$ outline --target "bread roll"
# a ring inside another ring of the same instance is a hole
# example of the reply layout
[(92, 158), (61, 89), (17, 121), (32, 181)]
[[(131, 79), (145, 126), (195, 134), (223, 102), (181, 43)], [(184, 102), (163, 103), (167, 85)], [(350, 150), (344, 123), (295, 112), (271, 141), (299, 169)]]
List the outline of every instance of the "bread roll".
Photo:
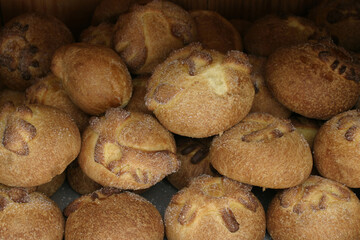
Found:
[(165, 218), (166, 235), (168, 240), (193, 239), (203, 240), (214, 239), (242, 239), (263, 240), (265, 236), (265, 215), (263, 207), (259, 201), (250, 191), (248, 186), (227, 178), (213, 177), (204, 175), (194, 179), (188, 187), (181, 190), (173, 196), (165, 212), (164, 220)]
[(59, 20), (54, 17), (38, 13), (25, 13), (8, 21), (2, 29), (0, 35), (0, 78), (5, 85), (9, 88), (20, 91), (24, 90), (33, 83), (37, 78), (46, 76), (50, 71), (51, 58), (56, 49), (61, 46), (70, 43), (74, 41), (73, 37), (69, 29)]
[(160, 214), (156, 208), (148, 201), (144, 198), (136, 194), (128, 192), (120, 192), (118, 189), (104, 188), (91, 194), (85, 195), (75, 200), (65, 208), (64, 213), (67, 218), (65, 230), (65, 239), (70, 240), (87, 239), (91, 240), (106, 239), (110, 240), (121, 239), (136, 239), (159, 240), (163, 240), (164, 236), (164, 225)]
[(132, 96), (129, 102), (126, 106), (125, 109), (129, 111), (137, 111), (142, 112), (148, 114), (152, 114), (152, 111), (151, 111), (146, 107), (145, 102), (146, 89), (148, 80), (151, 77), (148, 75), (141, 75), (143, 76), (138, 76), (133, 79), (132, 81), (133, 87), (133, 91)]
[(289, 120), (281, 119), (265, 113), (251, 113), (239, 123), (219, 136), (215, 137), (210, 147), (210, 151), (209, 155), (211, 164), (220, 174), (238, 181), (249, 184), (266, 188), (287, 188), (298, 185), (307, 179), (311, 172), (313, 164), (312, 156), (310, 148), (303, 136), (297, 132)]
[(55, 202), (54, 202), (43, 194), (38, 192), (30, 192), (21, 188), (0, 188), (0, 239), (19, 239), (34, 240), (45, 239), (62, 240), (64, 233), (64, 218), (61, 211)]
[(11, 104), (7, 104), (0, 110), (0, 129), (2, 141), (0, 145), (0, 157), (2, 164), (0, 171), (0, 183), (10, 186), (15, 186), (28, 187), (37, 186), (48, 182), (55, 176), (62, 173), (65, 169), (77, 156), (80, 150), (81, 140), (79, 131), (76, 125), (70, 117), (66, 113), (55, 108), (43, 105), (29, 104), (16, 107)]
[(353, 192), (345, 186), (334, 181), (313, 175), (306, 180), (303, 184), (279, 192), (272, 200), (266, 212), (267, 229), (272, 239), (277, 240), (310, 239), (344, 240), (360, 238), (360, 204), (359, 200)]
[(345, 184), (349, 187), (356, 188), (360, 188), (360, 165), (359, 161), (360, 155), (360, 150), (358, 146), (358, 129), (360, 126), (360, 114), (359, 110), (349, 110), (333, 117), (322, 125), (315, 137), (314, 144), (314, 162), (317, 169), (322, 176), (339, 182)]
[(4, 105), (7, 102), (11, 102), (16, 106), (21, 105), (25, 103), (25, 93), (22, 91), (18, 91), (5, 88), (0, 90), (0, 107)]
[(115, 49), (122, 58), (128, 67), (130, 72), (134, 74), (146, 74), (151, 73), (158, 64), (165, 60), (169, 53), (174, 50), (183, 47), (196, 39), (196, 26), (190, 14), (179, 6), (168, 1), (155, 0), (143, 6), (139, 5), (134, 5), (128, 13), (120, 15), (116, 23), (114, 39), (114, 45)]
[(350, 109), (354, 106), (359, 96), (360, 90), (360, 66), (348, 52), (329, 41), (316, 42), (315, 40), (307, 43), (297, 45), (276, 50), (268, 59), (266, 66), (266, 80), (267, 86), (280, 103), (292, 111), (309, 118), (313, 118), (322, 120), (326, 120), (337, 114)]
[(201, 44), (195, 43), (173, 52), (164, 62), (158, 65), (148, 82), (147, 91), (145, 98), (145, 102), (149, 110), (152, 110), (159, 121), (170, 131), (183, 136), (199, 138), (203, 138), (218, 134), (228, 129), (237, 123), (247, 115), (250, 110), (254, 98), (255, 90), (250, 78), (251, 66), (246, 55), (238, 51), (230, 51), (225, 55), (213, 50), (204, 49)]
[(72, 101), (83, 111), (91, 115), (98, 115), (104, 113), (108, 108), (121, 106), (124, 107), (128, 102), (131, 97), (132, 89), (131, 77), (127, 68), (120, 57), (110, 48), (103, 46), (84, 43), (75, 43), (61, 47), (56, 51), (52, 60), (52, 70), (55, 76), (62, 80), (62, 85)]
[(64, 89), (61, 80), (54, 75), (50, 74), (43, 78), (38, 80), (35, 84), (26, 89), (25, 95), (26, 101), (24, 102), (31, 104), (41, 104), (54, 107), (67, 113), (76, 123), (81, 133), (88, 124), (89, 116), (81, 110), (72, 102), (67, 93)]
[(79, 38), (80, 42), (84, 42), (86, 43), (102, 45), (111, 48), (113, 47), (113, 41), (112, 43), (114, 33), (114, 29), (115, 25), (111, 23), (103, 22), (96, 26), (90, 26), (82, 31)]
[(355, 51), (360, 51), (360, 34), (359, 29), (360, 21), (359, 17), (360, 13), (360, 5), (359, 1), (355, 0), (324, 0), (319, 4), (312, 9), (309, 10), (309, 18), (313, 20), (317, 25), (323, 27), (329, 31), (333, 40), (338, 44), (342, 46), (348, 50)]
[(314, 139), (320, 127), (323, 123), (322, 121), (319, 121), (315, 119), (310, 119), (297, 114), (293, 114), (290, 118), (291, 122), (294, 126), (296, 130), (297, 131), (302, 134), (308, 143), (311, 149), (313, 149), (313, 147)]
[(176, 148), (173, 136), (152, 116), (138, 112), (129, 112), (120, 108), (113, 108), (108, 110), (104, 116), (100, 118), (93, 118), (90, 122), (90, 126), (83, 132), (82, 146), (80, 154), (78, 158), (79, 164), (84, 173), (92, 179), (103, 186), (107, 186), (131, 190), (148, 188), (162, 180), (165, 176), (178, 170), (179, 166), (179, 162), (176, 158)]
[(225, 18), (218, 13), (214, 11), (208, 10), (194, 10), (190, 12), (196, 24), (197, 30), (197, 40), (207, 49), (212, 49), (216, 50), (225, 54), (227, 52), (231, 50), (237, 50), (241, 51), (243, 49), (241, 36), (237, 29)]

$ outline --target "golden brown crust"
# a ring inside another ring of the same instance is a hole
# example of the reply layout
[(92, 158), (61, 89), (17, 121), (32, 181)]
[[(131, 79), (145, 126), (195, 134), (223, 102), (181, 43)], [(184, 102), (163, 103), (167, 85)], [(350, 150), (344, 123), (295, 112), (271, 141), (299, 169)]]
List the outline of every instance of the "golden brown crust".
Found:
[(302, 183), (310, 174), (312, 167), (312, 156), (310, 148), (305, 139), (295, 129), (289, 120), (276, 118), (269, 114), (263, 113), (251, 113), (238, 124), (227, 131), (222, 135), (215, 137), (210, 148), (210, 161), (214, 168), (221, 174), (244, 183), (267, 188), (288, 188)]
[(0, 188), (0, 233), (1, 239), (37, 240), (40, 239), (50, 239), (59, 240), (63, 239), (64, 231), (64, 218), (61, 211), (55, 203), (43, 194), (38, 192), (33, 192), (20, 188)]
[(0, 34), (0, 77), (7, 87), (16, 90), (23, 90), (30, 85), (39, 77), (43, 77), (50, 72), (50, 65), (52, 56), (55, 50), (59, 47), (74, 41), (70, 30), (59, 20), (52, 16), (43, 15), (38, 13), (27, 13), (17, 16), (6, 23)]
[(181, 190), (173, 196), (165, 212), (165, 217), (166, 235), (169, 240), (184, 239), (197, 239), (201, 240), (214, 239), (256, 239), (260, 240), (264, 239), (265, 233), (265, 215), (264, 210), (260, 202), (251, 192), (251, 188), (243, 184), (227, 178), (213, 177), (204, 175), (194, 179), (188, 187)]
[(137, 111), (142, 112), (148, 114), (152, 114), (152, 111), (151, 111), (146, 107), (145, 102), (146, 88), (148, 80), (151, 77), (148, 75), (141, 75), (143, 76), (138, 76), (132, 80), (133, 87), (133, 91), (132, 96), (129, 102), (126, 106), (125, 109), (129, 111)]
[(164, 225), (160, 214), (156, 208), (144, 198), (136, 194), (128, 192), (120, 192), (116, 189), (103, 188), (91, 194), (83, 196), (70, 203), (64, 212), (67, 217), (65, 232), (65, 237), (67, 240), (76, 239), (87, 239), (91, 240), (100, 239), (138, 239), (161, 240), (164, 238)]
[(203, 139), (190, 138), (179, 136), (175, 136), (176, 145), (177, 153), (177, 159), (181, 162), (180, 169), (176, 172), (172, 174), (167, 176), (167, 179), (175, 188), (180, 189), (189, 185), (190, 181), (194, 178), (204, 174), (212, 176), (217, 176), (210, 164), (209, 154), (209, 149), (212, 138), (201, 138)]
[(305, 117), (326, 120), (339, 113), (347, 110), (354, 106), (359, 96), (360, 66), (344, 49), (338, 47), (329, 41), (316, 42), (312, 41), (307, 43), (285, 48), (278, 49), (269, 58), (266, 65), (266, 82), (268, 87), (278, 101), (291, 110)]
[(21, 105), (25, 103), (25, 93), (22, 91), (17, 91), (9, 89), (1, 89), (0, 92), (0, 107), (4, 105), (7, 102), (11, 102), (16, 106)]
[(302, 134), (308, 143), (311, 149), (313, 149), (313, 147), (314, 139), (319, 129), (323, 122), (315, 119), (310, 119), (297, 114), (293, 114), (290, 118), (291, 122), (294, 126), (296, 130), (297, 131)]
[(110, 23), (105, 22), (95, 26), (90, 26), (82, 31), (79, 38), (80, 43), (81, 42), (86, 42), (86, 43), (102, 45), (107, 47), (112, 48), (113, 46), (112, 40), (115, 28), (115, 25)]
[(107, 111), (104, 117), (92, 119), (88, 128), (84, 131), (83, 135), (82, 148), (78, 160), (80, 166), (86, 175), (103, 186), (108, 186), (126, 189), (145, 189), (155, 184), (160, 181), (167, 175), (176, 171), (179, 167), (179, 163), (176, 157), (176, 148), (173, 136), (152, 116), (138, 112), (131, 112), (118, 108), (114, 108)]
[(131, 77), (125, 65), (120, 57), (111, 49), (107, 47), (98, 45), (94, 45), (86, 43), (73, 43), (59, 48), (55, 53), (52, 62), (52, 70), (55, 76), (61, 79), (64, 88), (73, 102), (81, 109), (85, 112), (92, 115), (98, 115), (105, 112), (109, 107), (125, 106), (131, 97), (132, 90)]
[(68, 167), (66, 171), (66, 174), (67, 180), (71, 188), (78, 193), (82, 195), (91, 193), (101, 188), (102, 186), (91, 179), (83, 172), (79, 165), (77, 160), (71, 163)]
[(360, 187), (360, 163), (359, 165), (360, 151), (358, 145), (360, 122), (360, 112), (357, 110), (349, 110), (335, 116), (323, 124), (316, 135), (314, 142), (314, 162), (320, 174), (325, 177), (345, 184), (349, 187), (358, 188)]
[(291, 16), (293, 15), (285, 16), (267, 15), (255, 21), (248, 29), (244, 37), (244, 47), (249, 53), (260, 56), (268, 56), (280, 47), (286, 47), (306, 42), (308, 40), (328, 36), (326, 32), (319, 29), (312, 21), (300, 16)]
[(218, 13), (214, 11), (208, 10), (194, 10), (190, 12), (196, 24), (197, 30), (197, 40), (203, 44), (204, 48), (216, 50), (225, 54), (227, 52), (231, 50), (237, 50), (242, 51), (243, 48), (242, 44), (242, 40), (239, 31), (226, 19)]
[(317, 25), (326, 28), (330, 32), (333, 39), (336, 43), (342, 46), (348, 50), (356, 51), (360, 51), (360, 34), (359, 30), (360, 20), (359, 16), (360, 14), (360, 3), (355, 0), (327, 0), (323, 1), (315, 7), (309, 11), (309, 18), (313, 20)]
[(0, 182), (6, 185), (28, 187), (40, 185), (50, 181), (54, 176), (63, 172), (69, 163), (76, 158), (80, 150), (81, 140), (79, 131), (76, 125), (70, 117), (64, 112), (49, 106), (32, 104), (15, 107), (11, 104), (7, 104), (1, 109), (0, 116), (0, 131), (2, 134), (2, 141), (0, 145), (1, 159), (0, 178)]
[(214, 50), (210, 50), (204, 49), (199, 42), (175, 51), (162, 63), (158, 65), (148, 83), (145, 99), (147, 107), (152, 111), (163, 125), (172, 132), (181, 135), (190, 137), (203, 138), (218, 134), (224, 131), (239, 122), (250, 110), (254, 96), (254, 87), (250, 79), (250, 65), (246, 55), (238, 51), (231, 51), (224, 55)]
[(40, 185), (36, 187), (36, 191), (40, 192), (44, 194), (49, 197), (50, 197), (61, 187), (65, 180), (66, 176), (65, 171), (53, 177), (50, 182)]
[(301, 185), (281, 191), (274, 197), (269, 206), (267, 212), (267, 229), (273, 239), (283, 240), (304, 239), (327, 239), (331, 240), (340, 239), (360, 239), (360, 204), (359, 200), (351, 190), (344, 186), (334, 181), (317, 176), (311, 176)]
[(69, 114), (76, 123), (81, 133), (88, 124), (89, 116), (77, 107), (70, 99), (68, 95), (64, 89), (62, 85), (61, 79), (57, 78), (54, 74), (50, 74), (43, 78), (38, 80), (35, 84), (26, 89), (26, 103), (33, 104), (41, 104), (54, 107), (59, 109)]
[(188, 12), (175, 4), (167, 1), (155, 0), (143, 6), (136, 5), (127, 13), (120, 16), (116, 24), (116, 28), (114, 36), (114, 45), (115, 49), (121, 56), (131, 72), (137, 74), (143, 74), (152, 73), (156, 65), (165, 60), (169, 53), (174, 50), (182, 47), (189, 43), (194, 41), (196, 37), (196, 27), (192, 18)]
[(253, 55), (249, 55), (249, 61), (252, 66), (252, 70), (251, 77), (253, 83), (255, 87), (255, 95), (253, 103), (250, 112), (265, 112), (270, 114), (276, 117), (283, 118), (287, 118), (291, 115), (291, 111), (281, 104), (277, 100), (272, 94), (269, 90), (266, 84), (265, 79), (265, 67), (267, 59), (263, 57), (258, 57)]

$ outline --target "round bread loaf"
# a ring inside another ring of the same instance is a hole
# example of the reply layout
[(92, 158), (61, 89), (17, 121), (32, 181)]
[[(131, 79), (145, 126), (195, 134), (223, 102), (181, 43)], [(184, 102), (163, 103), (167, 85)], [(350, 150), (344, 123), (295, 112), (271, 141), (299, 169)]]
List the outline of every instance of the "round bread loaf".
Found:
[(204, 175), (194, 179), (188, 187), (181, 190), (173, 196), (165, 212), (164, 220), (165, 218), (166, 235), (168, 240), (187, 239), (209, 240), (210, 239), (225, 239), (229, 240), (242, 239), (263, 240), (265, 236), (266, 223), (265, 222), (265, 213), (263, 207), (257, 198), (251, 192), (249, 186), (224, 177), (212, 177)]
[(91, 193), (101, 188), (102, 186), (91, 179), (83, 172), (79, 165), (77, 160), (74, 160), (68, 167), (66, 171), (66, 173), (67, 181), (72, 189), (78, 193), (82, 195)]
[(178, 170), (179, 166), (179, 162), (176, 158), (176, 147), (174, 138), (153, 116), (137, 112), (131, 112), (118, 108), (110, 108), (103, 117), (90, 119), (90, 126), (84, 131), (81, 151), (78, 158), (79, 164), (84, 173), (92, 179), (103, 186), (117, 187), (123, 189), (143, 189), (148, 188), (153, 185), (162, 180), (165, 176)]
[(192, 18), (189, 13), (177, 5), (168, 1), (155, 0), (143, 6), (141, 5), (134, 5), (128, 13), (120, 15), (116, 24), (114, 38), (114, 45), (115, 49), (122, 58), (128, 67), (130, 72), (136, 74), (143, 74), (152, 73), (156, 65), (164, 61), (170, 52), (174, 50), (182, 47), (195, 40), (196, 36), (196, 26)]
[(138, 76), (133, 79), (132, 81), (133, 87), (133, 91), (132, 96), (129, 102), (126, 106), (125, 109), (129, 111), (137, 111), (142, 112), (148, 114), (152, 114), (152, 111), (151, 111), (146, 107), (145, 102), (146, 88), (148, 80), (151, 77), (147, 75), (141, 75), (143, 76)]
[(55, 176), (62, 173), (65, 169), (77, 156), (80, 150), (81, 140), (80, 134), (76, 125), (68, 114), (55, 108), (43, 105), (30, 104), (17, 107), (11, 104), (5, 104), (0, 112), (0, 133), (1, 131), (0, 158), (1, 165), (0, 172), (0, 183), (10, 186), (17, 186), (26, 187), (37, 186), (48, 182)]
[(43, 239), (62, 240), (64, 233), (64, 218), (61, 211), (55, 202), (54, 202), (43, 194), (38, 192), (31, 192), (21, 188), (0, 188), (0, 239), (17, 239), (36, 240)]
[(359, 29), (360, 21), (359, 14), (360, 16), (360, 2), (356, 0), (324, 0), (319, 4), (315, 7), (309, 11), (309, 18), (313, 20), (317, 25), (323, 27), (329, 31), (333, 40), (338, 44), (342, 46), (348, 50), (355, 51), (360, 51), (360, 33)]
[(64, 88), (70, 98), (80, 109), (89, 114), (94, 115), (98, 115), (104, 113), (108, 108), (112, 107), (125, 106), (131, 97), (132, 89), (131, 76), (121, 58), (110, 48), (103, 46), (84, 43), (74, 43), (61, 47), (56, 51), (52, 60), (52, 70), (55, 76), (61, 79)]
[(214, 138), (210, 147), (210, 151), (209, 155), (211, 164), (220, 174), (238, 181), (249, 184), (266, 188), (276, 188), (274, 189), (286, 188), (298, 185), (307, 179), (311, 172), (313, 164), (312, 156), (310, 148), (303, 136), (297, 132), (289, 120), (277, 118), (267, 113), (251, 113), (239, 123), (221, 135)]
[(189, 185), (190, 181), (194, 178), (204, 174), (208, 175), (215, 176), (216, 174), (213, 168), (211, 167), (208, 153), (209, 153), (209, 149), (212, 138), (204, 138), (200, 139), (184, 137), (180, 136), (175, 136), (176, 145), (177, 153), (177, 159), (181, 162), (180, 169), (176, 172), (167, 176), (167, 179), (175, 188), (180, 189)]
[(349, 187), (356, 188), (360, 188), (360, 165), (359, 161), (360, 155), (360, 150), (358, 145), (360, 121), (360, 114), (359, 110), (349, 110), (335, 116), (323, 124), (316, 135), (314, 142), (314, 162), (320, 174), (325, 177), (339, 182), (345, 184)]
[(270, 114), (276, 117), (283, 118), (287, 118), (291, 116), (291, 111), (289, 110), (280, 103), (276, 99), (269, 90), (266, 84), (265, 79), (265, 72), (266, 58), (262, 57), (258, 57), (253, 55), (249, 55), (249, 61), (252, 66), (251, 78), (255, 87), (255, 94), (253, 103), (250, 112), (265, 112)]
[(244, 36), (244, 46), (247, 52), (259, 56), (268, 56), (280, 47), (286, 47), (302, 43), (304, 43), (310, 39), (316, 39), (328, 36), (326, 32), (321, 30), (310, 20), (303, 17), (290, 15), (286, 16), (267, 15), (257, 20), (249, 27)]
[(156, 208), (144, 198), (136, 194), (128, 192), (121, 192), (117, 189), (102, 188), (102, 189), (76, 199), (65, 208), (64, 213), (67, 218), (65, 230), (65, 239), (72, 240), (86, 239), (91, 240), (106, 239), (110, 240), (125, 239), (136, 239), (159, 240), (163, 240), (164, 236), (164, 225), (160, 214)]
[(51, 58), (55, 50), (62, 45), (68, 44), (74, 41), (70, 30), (59, 20), (52, 16), (49, 16), (38, 13), (25, 13), (14, 18), (7, 22), (1, 30), (0, 37), (0, 78), (6, 86), (14, 90), (24, 90), (34, 82), (37, 78), (46, 76), (50, 71)]
[(360, 65), (343, 49), (338, 47), (329, 41), (324, 41), (320, 42), (310, 41), (310, 42), (276, 50), (268, 59), (266, 66), (266, 82), (268, 87), (278, 101), (294, 112), (309, 118), (325, 120), (341, 112), (348, 110), (355, 105), (360, 93)]
[(203, 44), (204, 48), (216, 50), (225, 54), (227, 52), (231, 50), (237, 50), (241, 51), (243, 49), (242, 44), (242, 40), (240, 35), (237, 29), (226, 19), (218, 13), (214, 11), (208, 10), (194, 10), (190, 12), (196, 24), (197, 30), (197, 40)]
[(360, 239), (360, 204), (359, 200), (351, 190), (341, 184), (334, 181), (313, 175), (308, 178), (303, 184), (279, 192), (272, 200), (267, 210), (266, 217), (267, 229), (272, 239), (277, 240), (312, 239), (343, 240), (356, 239)]
[(291, 122), (294, 126), (296, 130), (297, 131), (302, 134), (308, 143), (311, 149), (313, 149), (313, 147), (314, 139), (319, 129), (323, 122), (315, 119), (310, 119), (297, 114), (293, 114), (290, 118)]
[(83, 42), (93, 44), (102, 45), (111, 48), (113, 47), (113, 43), (112, 43), (115, 26), (115, 25), (111, 23), (103, 22), (96, 26), (90, 26), (82, 31), (79, 38), (80, 42)]
[(48, 74), (47, 76), (39, 80), (34, 84), (28, 88), (27, 88), (25, 92), (26, 100), (25, 102), (31, 104), (41, 104), (54, 107), (59, 109), (69, 114), (76, 123), (81, 133), (88, 124), (89, 116), (81, 110), (73, 103), (64, 89), (61, 80), (52, 74)]
[(147, 91), (145, 98), (145, 102), (148, 108), (153, 111), (158, 120), (169, 130), (177, 134), (189, 137), (202, 138), (208, 137), (223, 132), (237, 123), (247, 115), (250, 110), (254, 98), (255, 90), (250, 78), (251, 66), (246, 55), (238, 51), (231, 51), (224, 55), (217, 51), (204, 49), (200, 43), (194, 43), (174, 52), (162, 63), (158, 65), (148, 82)]

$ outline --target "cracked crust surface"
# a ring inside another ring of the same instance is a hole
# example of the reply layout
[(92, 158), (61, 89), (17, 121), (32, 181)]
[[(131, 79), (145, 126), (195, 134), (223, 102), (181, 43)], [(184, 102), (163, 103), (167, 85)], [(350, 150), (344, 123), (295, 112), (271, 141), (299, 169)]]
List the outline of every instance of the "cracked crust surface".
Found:
[(205, 138), (222, 132), (239, 122), (250, 110), (254, 96), (254, 87), (250, 79), (250, 72), (251, 68), (246, 55), (238, 51), (230, 51), (225, 55), (213, 50), (204, 49), (200, 43), (194, 43), (172, 53), (163, 63), (158, 65), (148, 82), (147, 91), (145, 98), (145, 104), (156, 116), (163, 125), (172, 132), (188, 137)]
[(251, 192), (251, 187), (233, 180), (223, 177), (212, 177), (203, 175), (192, 180), (189, 186), (181, 190), (173, 196), (165, 212), (165, 217), (166, 235), (169, 240), (182, 239), (197, 239), (201, 240), (210, 239), (263, 239), (265, 235), (265, 215), (264, 210), (260, 202)]
[(358, 239), (360, 236), (360, 204), (359, 200), (353, 192), (345, 186), (337, 182), (317, 176), (311, 176), (302, 184), (279, 192), (272, 200), (267, 211), (267, 228), (272, 238), (284, 240), (297, 239)]
[(350, 54), (330, 41), (325, 40), (320, 42), (311, 41), (307, 43), (279, 49), (272, 54), (268, 59), (266, 66), (266, 83), (270, 90), (279, 102), (291, 110), (305, 117), (326, 120), (339, 113), (348, 110), (354, 106), (359, 96), (360, 65), (356, 61)]
[(0, 34), (0, 77), (6, 86), (14, 90), (24, 90), (33, 83), (37, 78), (46, 76), (50, 71), (51, 58), (56, 49), (61, 46), (70, 43), (74, 41), (73, 37), (69, 29), (60, 21), (54, 17), (35, 13), (27, 13), (17, 16), (6, 23)]
[(137, 74), (143, 74), (152, 73), (156, 65), (164, 61), (170, 52), (180, 48), (192, 42), (196, 39), (196, 26), (192, 18), (189, 13), (177, 5), (167, 1), (155, 0), (145, 5), (134, 5), (128, 13), (120, 15), (115, 26), (114, 43), (115, 50), (119, 53), (128, 67), (130, 72)]
[(339, 114), (330, 119), (321, 126), (315, 138), (314, 145), (314, 162), (317, 169), (322, 176), (345, 184), (349, 187), (357, 188), (360, 187), (360, 165), (358, 160), (360, 156), (360, 152), (358, 146), (360, 140), (360, 136), (359, 132), (360, 128), (360, 114), (359, 110), (350, 110)]
[(32, 104), (23, 105), (16, 107), (12, 104), (5, 104), (0, 111), (0, 131), (2, 135), (2, 140), (0, 146), (0, 159), (2, 166), (0, 170), (0, 182), (6, 185), (11, 186), (31, 187), (43, 184), (48, 182), (55, 176), (62, 173), (65, 169), (77, 156), (80, 150), (81, 140), (79, 131), (76, 125), (70, 117), (64, 112), (49, 106)]
[(164, 227), (162, 218), (156, 207), (144, 198), (136, 194), (128, 192), (121, 192), (121, 190), (113, 188), (103, 188), (90, 194), (85, 195), (75, 200), (65, 208), (64, 213), (67, 217), (65, 232), (65, 238), (69, 240), (74, 239), (138, 239), (161, 240), (164, 238)]
[(302, 183), (310, 174), (313, 164), (312, 156), (310, 148), (304, 137), (297, 132), (289, 120), (281, 119), (265, 113), (251, 113), (239, 123), (224, 133), (220, 136), (215, 137), (210, 147), (210, 161), (212, 165), (220, 174), (244, 183), (267, 188), (288, 188)]
[(94, 118), (90, 121), (90, 125), (83, 134), (82, 148), (78, 160), (80, 166), (86, 175), (103, 186), (108, 186), (126, 189), (145, 189), (155, 184), (160, 181), (167, 175), (176, 171), (179, 167), (179, 163), (176, 157), (176, 148), (173, 136), (152, 116), (138, 112), (131, 112), (118, 108), (108, 109), (104, 117), (98, 118)]

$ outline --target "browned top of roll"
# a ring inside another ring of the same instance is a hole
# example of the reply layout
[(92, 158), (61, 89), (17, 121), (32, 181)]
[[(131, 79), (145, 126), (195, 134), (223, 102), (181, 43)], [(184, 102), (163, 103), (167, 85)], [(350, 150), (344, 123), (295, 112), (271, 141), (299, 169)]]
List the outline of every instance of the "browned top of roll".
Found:
[(343, 49), (338, 47), (330, 41), (310, 42), (276, 50), (268, 59), (266, 67), (266, 81), (267, 85), (277, 100), (291, 110), (306, 117), (325, 120), (354, 106), (359, 96), (360, 65), (354, 59), (354, 58)]
[(138, 239), (161, 240), (164, 238), (164, 225), (160, 214), (156, 208), (148, 201), (144, 198), (136, 194), (128, 192), (120, 192), (118, 189), (104, 188), (91, 194), (85, 195), (77, 199), (68, 205), (64, 212), (67, 217), (65, 234), (65, 238), (69, 240), (74, 239)]

